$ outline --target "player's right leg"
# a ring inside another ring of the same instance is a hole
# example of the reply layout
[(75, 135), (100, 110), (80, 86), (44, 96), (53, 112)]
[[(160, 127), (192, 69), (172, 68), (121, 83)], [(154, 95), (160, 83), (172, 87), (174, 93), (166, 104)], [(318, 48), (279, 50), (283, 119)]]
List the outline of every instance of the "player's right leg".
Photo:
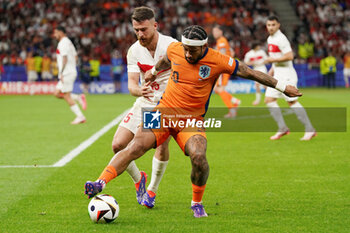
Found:
[(155, 203), (156, 194), (160, 183), (167, 166), (169, 158), (169, 150), (168, 145), (171, 138), (172, 137), (168, 137), (168, 139), (162, 144), (156, 148), (156, 150), (152, 163), (152, 172), (151, 181), (148, 187), (147, 186), (147, 191), (143, 197), (142, 201), (142, 205), (143, 205), (149, 208), (153, 208)]
[(62, 95), (62, 97), (67, 103), (70, 107), (71, 111), (76, 115), (76, 118), (70, 123), (73, 124), (78, 124), (86, 122), (86, 119), (79, 107), (72, 98), (71, 93), (73, 89), (74, 82), (77, 76), (73, 75), (69, 76), (69, 75), (64, 77), (64, 83), (60, 80), (56, 86), (56, 90), (55, 95), (56, 97), (60, 98), (59, 95)]
[(155, 134), (151, 130), (145, 129), (140, 128), (137, 132), (134, 138), (128, 145), (126, 148), (118, 152), (112, 159), (109, 164), (103, 171), (99, 178), (94, 182), (88, 181), (85, 185), (85, 194), (90, 198), (102, 191), (106, 184), (124, 172), (130, 163), (132, 161), (137, 159), (147, 152), (150, 149), (155, 147), (157, 143)]
[(281, 109), (280, 108), (277, 102), (277, 99), (274, 94), (275, 91), (279, 92), (278, 91), (274, 89), (268, 87), (266, 91), (265, 102), (269, 110), (271, 115), (276, 122), (278, 126), (278, 130), (274, 135), (269, 138), (272, 140), (277, 140), (281, 138), (281, 137), (289, 134), (290, 133), (289, 129), (286, 124), (282, 115)]
[[(134, 130), (136, 133), (137, 127), (137, 120), (133, 119), (129, 119), (125, 124), (125, 120), (128, 116), (123, 120), (123, 122), (118, 128), (114, 136), (112, 143), (112, 148), (115, 155), (126, 147), (134, 137)], [(145, 187), (147, 179), (147, 175), (145, 172), (141, 172), (136, 165), (135, 161), (131, 161), (126, 170), (132, 179), (135, 185), (136, 191), (136, 198), (139, 204), (141, 204), (142, 198), (146, 191)], [(131, 127), (133, 131), (132, 132), (130, 128)]]

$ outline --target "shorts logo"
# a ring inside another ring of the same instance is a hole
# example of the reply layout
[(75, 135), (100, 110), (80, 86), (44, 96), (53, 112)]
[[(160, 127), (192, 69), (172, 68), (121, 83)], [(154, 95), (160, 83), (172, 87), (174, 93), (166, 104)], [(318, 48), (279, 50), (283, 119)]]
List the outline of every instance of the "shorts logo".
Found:
[(200, 65), (199, 72), (199, 76), (203, 79), (208, 78), (210, 74), (211, 68), (209, 66), (203, 65), (201, 67)]
[(146, 129), (160, 129), (161, 127), (161, 114), (158, 109), (157, 111), (144, 111), (143, 114), (143, 128)]

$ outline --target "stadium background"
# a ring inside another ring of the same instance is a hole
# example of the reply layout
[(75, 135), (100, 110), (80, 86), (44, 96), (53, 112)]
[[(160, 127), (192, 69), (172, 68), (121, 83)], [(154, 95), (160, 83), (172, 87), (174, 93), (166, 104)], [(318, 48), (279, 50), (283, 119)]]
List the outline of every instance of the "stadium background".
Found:
[[(320, 60), (330, 52), (337, 58), (336, 86), (344, 86), (343, 73), (343, 58), (346, 51), (350, 51), (350, 2), (345, 0), (325, 0), (319, 1), (285, 0), (281, 1), (271, 0), (224, 1), (202, 0), (158, 1), (96, 1), (92, 0), (60, 1), (1, 1), (0, 6), (0, 60), (1, 82), (27, 81), (26, 66), (29, 52), (33, 54), (35, 62), (35, 69), (38, 74), (42, 73), (43, 56), (50, 62), (54, 61), (57, 42), (52, 36), (54, 28), (60, 24), (66, 27), (67, 34), (76, 46), (81, 64), (84, 56), (97, 65), (97, 70), (93, 76), (99, 76), (98, 82), (93, 83), (89, 91), (93, 93), (114, 93), (111, 71), (113, 69), (111, 62), (114, 53), (119, 53), (124, 63), (124, 71), (122, 77), (122, 92), (128, 92), (125, 59), (128, 48), (136, 40), (130, 21), (130, 16), (134, 7), (146, 4), (156, 10), (160, 33), (173, 36), (179, 40), (184, 27), (193, 24), (198, 24), (204, 26), (210, 36), (210, 46), (216, 44), (211, 34), (211, 29), (215, 23), (224, 26), (224, 35), (229, 41), (237, 59), (243, 60), (245, 54), (250, 48), (254, 40), (262, 42), (266, 51), (266, 39), (268, 35), (265, 28), (265, 23), (268, 16), (274, 13), (280, 17), (282, 25), (282, 29), (287, 35), (292, 44), (295, 55), (295, 66), (299, 76), (299, 86), (304, 87), (325, 85), (319, 68)], [(254, 92), (254, 84), (240, 81), (230, 83), (228, 90), (232, 92)], [(19, 89), (29, 88), (22, 83), (6, 83), (1, 89), (3, 94), (15, 92)], [(81, 91), (80, 78), (75, 86), (76, 93)], [(43, 84), (50, 92), (54, 85)], [(52, 68), (53, 77), (57, 77), (57, 70)], [(42, 80), (39, 75), (38, 81)]]
[[(308, 142), (300, 142), (303, 132), (295, 132), (292, 123), (299, 123), (294, 115), (286, 116), (286, 121), (292, 130), (291, 134), (278, 141), (268, 140), (277, 127), (271, 118), (271, 132), (208, 132), (208, 156), (211, 171), (204, 199), (205, 208), (210, 217), (203, 219), (194, 219), (189, 207), (191, 198), (190, 163), (172, 139), (170, 143), (170, 161), (158, 191), (156, 207), (151, 211), (136, 204), (134, 188), (127, 174), (122, 175), (108, 185), (103, 192), (113, 195), (120, 204), (120, 216), (114, 223), (107, 225), (94, 225), (88, 217), (87, 208), (89, 201), (82, 192), (85, 181), (97, 177), (112, 157), (111, 142), (117, 125), (111, 128), (68, 163), (59, 163), (102, 129), (132, 105), (136, 98), (127, 94), (101, 95), (87, 95), (88, 108), (84, 113), (89, 121), (76, 127), (69, 124), (73, 116), (66, 104), (49, 95), (34, 95), (38, 92), (50, 93), (55, 87), (55, 82), (27, 83), (24, 65), (28, 52), (32, 51), (42, 56), (45, 52), (51, 56), (55, 51), (57, 42), (52, 38), (52, 29), (59, 24), (65, 24), (69, 35), (78, 49), (79, 55), (95, 56), (101, 63), (101, 77), (108, 85), (95, 82), (89, 86), (97, 93), (112, 93), (114, 89), (110, 76), (110, 52), (116, 50), (125, 56), (128, 46), (136, 40), (130, 27), (129, 20), (133, 7), (145, 4), (156, 8), (160, 32), (179, 38), (182, 29), (190, 24), (195, 23), (205, 26), (209, 33), (213, 23), (227, 24), (225, 32), (238, 58), (242, 59), (253, 40), (258, 39), (265, 43), (267, 36), (264, 24), (267, 14), (276, 13), (281, 18), (283, 31), (287, 33), (293, 47), (296, 57), (294, 61), (299, 73), (301, 90), (304, 94), (300, 101), (309, 113), (310, 107), (317, 107), (326, 111), (335, 108), (346, 109), (345, 123), (350, 121), (349, 89), (343, 88), (342, 65), (344, 52), (349, 50), (349, 1), (332, 0), (306, 1), (271, 0), (265, 1), (211, 1), (207, 0), (161, 1), (37, 1), (0, 1), (0, 50), (2, 66), (1, 72), (0, 121), (0, 232), (11, 233), (36, 232), (211, 232), (318, 232), (349, 232), (350, 220), (350, 145), (349, 124), (344, 132), (318, 132), (318, 136)], [(325, 56), (328, 50), (332, 50), (338, 60), (337, 83), (339, 88), (333, 91), (323, 87), (319, 67), (319, 60)], [(153, 150), (137, 161), (139, 168), (151, 175)], [(257, 109), (251, 106), (255, 94), (236, 94), (242, 101), (241, 109)], [(214, 94), (211, 98), (210, 108), (226, 110), (219, 96)], [(17, 93), (32, 95), (4, 95), (4, 91), (9, 88)], [(314, 48), (312, 53), (305, 52), (309, 45), (306, 38), (310, 39)], [(282, 100), (280, 107), (289, 107)], [(46, 84), (44, 88), (30, 86)], [(257, 108), (265, 110), (262, 102)], [(244, 117), (242, 110), (237, 117)], [(242, 81), (233, 79), (232, 84)], [(215, 41), (210, 37), (211, 46)]]

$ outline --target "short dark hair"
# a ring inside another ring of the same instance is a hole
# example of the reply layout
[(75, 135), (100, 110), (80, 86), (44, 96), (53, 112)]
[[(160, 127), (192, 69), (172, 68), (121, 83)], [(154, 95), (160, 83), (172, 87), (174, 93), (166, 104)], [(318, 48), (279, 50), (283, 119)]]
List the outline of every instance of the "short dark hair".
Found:
[(57, 26), (55, 29), (59, 31), (63, 31), (61, 32), (66, 33), (66, 30), (63, 26), (59, 25), (61, 26)]
[(252, 49), (255, 49), (256, 47), (261, 45), (261, 42), (259, 41), (253, 41), (252, 44)]
[(196, 39), (203, 40), (207, 38), (207, 34), (205, 30), (201, 26), (197, 25), (193, 25), (184, 29), (183, 34), (182, 34), (185, 38), (190, 39)]
[(269, 21), (274, 21), (275, 20), (279, 23), (280, 22), (278, 17), (274, 15), (270, 15), (268, 18)]
[(155, 18), (155, 14), (153, 10), (151, 8), (144, 6), (140, 7), (135, 8), (133, 13), (131, 17), (132, 19), (138, 22), (143, 22), (141, 21), (149, 20)]
[(215, 24), (213, 28), (217, 28), (222, 31), (224, 31), (224, 27), (218, 24)]

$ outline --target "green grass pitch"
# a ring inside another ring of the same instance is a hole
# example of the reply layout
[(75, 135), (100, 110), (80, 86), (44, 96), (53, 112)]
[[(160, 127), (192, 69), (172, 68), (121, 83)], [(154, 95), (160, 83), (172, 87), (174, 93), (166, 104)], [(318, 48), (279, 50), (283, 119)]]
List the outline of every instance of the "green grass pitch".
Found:
[[(150, 210), (137, 204), (132, 181), (126, 173), (109, 183), (103, 193), (113, 195), (120, 204), (120, 214), (118, 219), (110, 224), (95, 224), (90, 221), (87, 209), (89, 201), (83, 193), (84, 182), (97, 178), (112, 156), (111, 141), (116, 128), (114, 127), (64, 167), (0, 168), (0, 232), (70, 232), (260, 232), (350, 232), (350, 136), (348, 132), (332, 133), (320, 133), (310, 142), (300, 142), (303, 132), (294, 132), (278, 141), (270, 141), (269, 137), (273, 133), (207, 133), (208, 145), (207, 156), (210, 167), (210, 174), (204, 196), (204, 204), (209, 217), (195, 220), (190, 209), (191, 193), (190, 171), (191, 167), (189, 158), (184, 156), (173, 139), (170, 144), (170, 161), (158, 191), (155, 208)], [(87, 124), (73, 126), (69, 124), (74, 117), (65, 103), (50, 96), (0, 96), (0, 165), (49, 165), (53, 164), (132, 105), (134, 98), (128, 95), (88, 95)], [(343, 89), (329, 91), (324, 89), (303, 89), (304, 95), (300, 100), (303, 105), (309, 107), (347, 107), (347, 122), (350, 118), (350, 91)], [(137, 161), (138, 167), (150, 175), (153, 149)], [(255, 97), (251, 95), (238, 95), (242, 100), (243, 106), (249, 106)], [(218, 95), (212, 95), (211, 106), (224, 106)], [(282, 101), (280, 106), (287, 106)]]

